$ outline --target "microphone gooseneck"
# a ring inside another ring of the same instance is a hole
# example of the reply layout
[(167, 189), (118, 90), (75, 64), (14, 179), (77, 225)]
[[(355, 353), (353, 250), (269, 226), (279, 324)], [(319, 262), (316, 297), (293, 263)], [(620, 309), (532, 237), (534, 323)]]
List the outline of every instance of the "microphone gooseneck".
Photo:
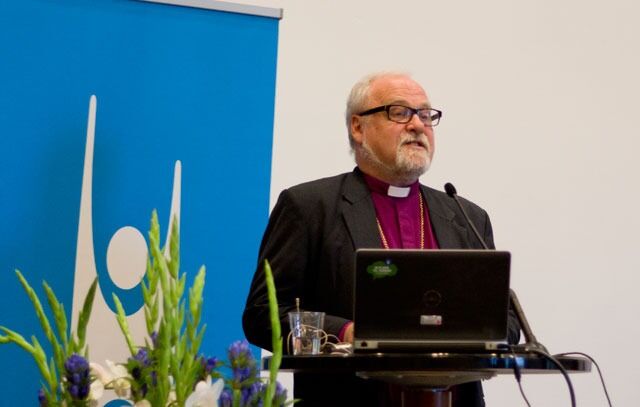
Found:
[[(523, 310), (514, 291), (510, 288), (510, 300), (511, 306), (516, 314), (518, 321), (526, 339), (526, 343), (516, 346), (515, 349), (524, 351), (539, 350), (547, 353), (547, 349), (542, 344), (538, 342), (529, 325)], [(462, 205), (457, 195), (456, 188), (450, 183), (446, 183), (444, 186), (445, 192), (456, 202), (464, 217), (467, 223), (471, 228), (477, 239), (486, 250), (491, 250), (481, 236)]]
[(519, 321), (523, 333), (526, 341), (524, 344), (514, 346), (514, 350), (528, 352), (534, 350), (539, 350), (548, 353), (548, 351), (545, 346), (538, 341), (529, 325), (526, 317), (514, 290), (510, 288), (510, 299), (511, 305)]
[(451, 197), (456, 202), (464, 217), (467, 223), (471, 228), (477, 239), (481, 244), (485, 250), (491, 250), (486, 243), (479, 233), (474, 224), (469, 217), (461, 203), (458, 198), (456, 188), (450, 183), (446, 183), (444, 186), (447, 195)]

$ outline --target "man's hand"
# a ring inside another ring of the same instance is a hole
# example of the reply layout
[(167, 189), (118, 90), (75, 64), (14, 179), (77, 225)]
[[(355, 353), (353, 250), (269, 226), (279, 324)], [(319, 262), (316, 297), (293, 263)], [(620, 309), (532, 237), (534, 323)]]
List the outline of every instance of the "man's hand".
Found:
[(350, 323), (345, 330), (343, 337), (343, 342), (352, 343), (353, 343), (354, 339), (354, 323)]

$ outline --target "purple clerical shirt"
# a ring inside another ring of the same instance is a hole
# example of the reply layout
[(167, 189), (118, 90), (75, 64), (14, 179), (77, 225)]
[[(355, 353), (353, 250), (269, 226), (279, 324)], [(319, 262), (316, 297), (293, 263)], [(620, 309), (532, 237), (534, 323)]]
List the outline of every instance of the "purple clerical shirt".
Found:
[[(365, 180), (370, 190), (376, 212), (376, 216), (379, 221), (389, 248), (397, 248), (412, 249), (421, 248), (420, 236), (421, 232), (420, 209), (420, 189), (418, 181), (408, 186), (409, 190), (406, 197), (389, 196), (390, 185), (373, 177), (365, 174)], [(426, 202), (423, 197), (423, 207), (424, 249), (437, 249), (438, 245), (432, 230)]]

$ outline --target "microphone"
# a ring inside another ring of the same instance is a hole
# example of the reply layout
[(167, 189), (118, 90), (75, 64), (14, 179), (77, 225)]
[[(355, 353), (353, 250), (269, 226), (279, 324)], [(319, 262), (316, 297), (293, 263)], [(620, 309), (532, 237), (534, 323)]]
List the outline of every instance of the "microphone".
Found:
[[(513, 289), (510, 288), (510, 303), (515, 313), (526, 340), (524, 344), (513, 347), (517, 350), (528, 352), (532, 350), (540, 350), (548, 354), (548, 352), (544, 345), (538, 342), (530, 327), (523, 310)], [(458, 197), (456, 188), (450, 183), (446, 183), (444, 187), (446, 194), (454, 200), (461, 211), (467, 223), (471, 228), (477, 239), (481, 244), (485, 250), (491, 250), (483, 239), (462, 205)]]
[(471, 228), (475, 235), (477, 239), (481, 244), (485, 250), (491, 250), (486, 243), (479, 233), (474, 224), (469, 217), (461, 203), (458, 198), (456, 189), (451, 183), (447, 183), (443, 186), (448, 196), (454, 199), (462, 213), (467, 223)]

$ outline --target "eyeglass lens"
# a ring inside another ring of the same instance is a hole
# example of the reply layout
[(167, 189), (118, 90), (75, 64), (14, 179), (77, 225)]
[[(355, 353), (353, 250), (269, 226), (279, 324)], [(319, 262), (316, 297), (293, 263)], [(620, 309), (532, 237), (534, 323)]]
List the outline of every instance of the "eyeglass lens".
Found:
[(418, 109), (417, 112), (410, 108), (404, 106), (398, 105), (391, 105), (388, 109), (388, 116), (389, 120), (400, 123), (406, 123), (410, 121), (414, 113), (416, 113), (421, 121), (426, 125), (434, 125), (438, 123), (439, 117), (439, 113), (430, 109)]

